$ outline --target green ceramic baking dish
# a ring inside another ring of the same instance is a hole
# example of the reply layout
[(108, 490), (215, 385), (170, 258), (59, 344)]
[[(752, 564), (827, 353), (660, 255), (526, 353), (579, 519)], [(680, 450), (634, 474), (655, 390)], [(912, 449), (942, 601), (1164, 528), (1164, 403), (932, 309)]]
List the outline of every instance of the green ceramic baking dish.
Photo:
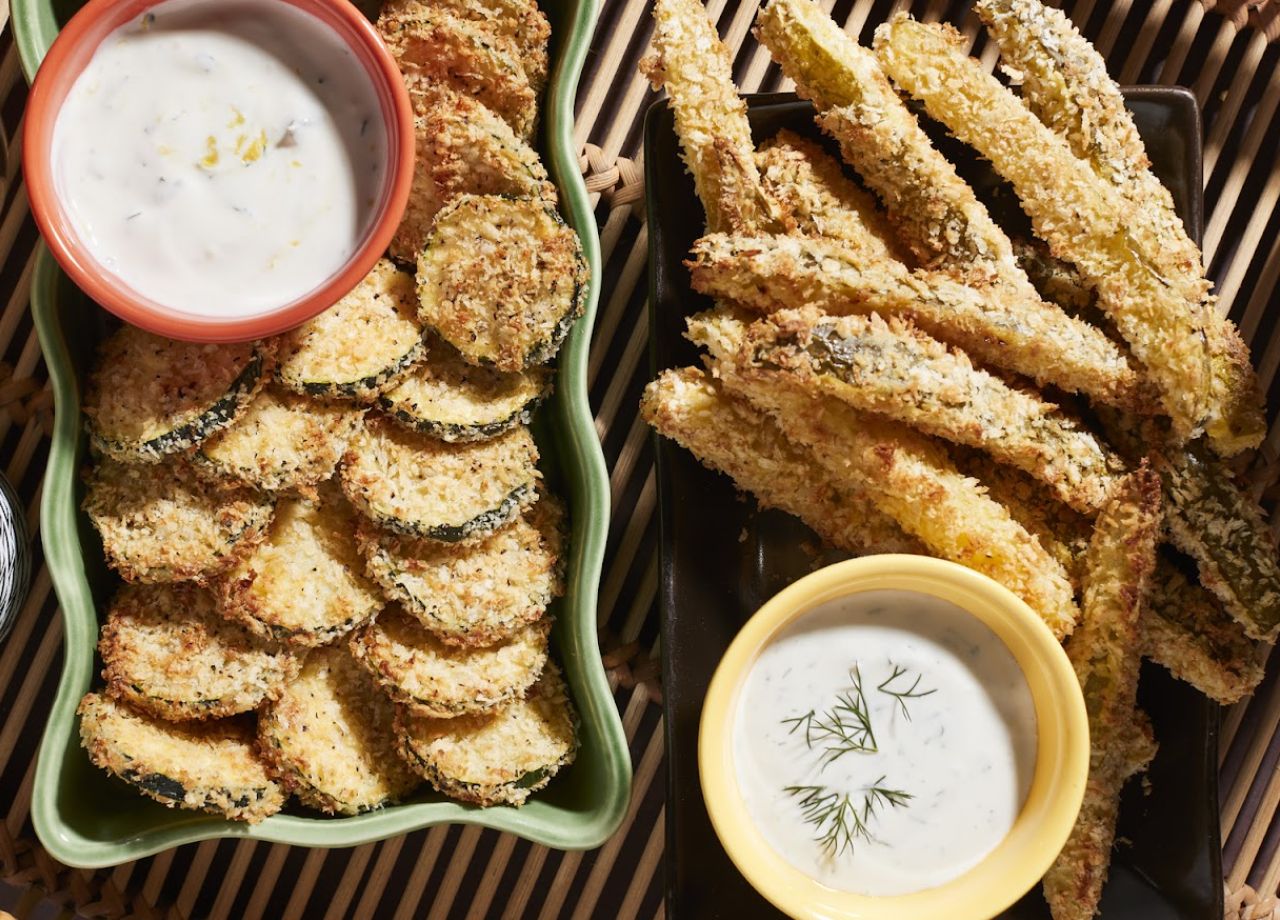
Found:
[[(59, 270), (47, 251), (39, 254), (32, 286), (32, 310), (55, 395), (56, 416), (41, 509), (43, 547), (64, 619), (65, 663), (41, 746), (31, 809), (37, 835), (52, 856), (72, 866), (95, 867), (137, 859), (177, 845), (218, 837), (242, 837), (303, 846), (352, 846), (442, 823), (474, 824), (504, 830), (555, 848), (584, 849), (601, 845), (621, 823), (629, 800), (631, 769), (627, 743), (601, 662), (596, 635), (596, 604), (609, 515), (608, 478), (587, 399), (586, 367), (600, 281), (599, 240), (571, 138), (574, 97), (598, 11), (599, 0), (544, 0), (543, 7), (551, 21), (553, 70), (545, 102), (541, 149), (561, 194), (565, 216), (581, 235), (593, 275), (588, 306), (561, 350), (556, 391), (534, 424), (549, 482), (571, 504), (572, 526), (565, 595), (554, 610), (558, 621), (552, 639), (566, 672), (581, 718), (581, 748), (576, 762), (522, 809), (465, 807), (425, 790), (406, 803), (352, 818), (328, 818), (294, 808), (252, 827), (197, 813), (167, 809), (138, 795), (93, 767), (79, 745), (75, 706), (94, 680), (99, 607), (115, 587), (116, 577), (107, 571), (96, 535), (79, 509), (85, 444), (80, 412), (80, 386), (98, 342), (110, 327), (106, 312), (86, 299)], [(62, 23), (76, 6), (55, 0), (12, 0), (12, 19), (23, 66), (30, 79)]]

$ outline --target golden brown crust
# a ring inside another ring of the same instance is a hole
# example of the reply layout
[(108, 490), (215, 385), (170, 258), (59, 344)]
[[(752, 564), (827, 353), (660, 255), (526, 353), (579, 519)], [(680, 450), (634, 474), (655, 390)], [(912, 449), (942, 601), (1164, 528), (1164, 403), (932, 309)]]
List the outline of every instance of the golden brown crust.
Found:
[(170, 459), (150, 465), (128, 465), (105, 457), (95, 466), (88, 478), (83, 508), (100, 535), (108, 564), (127, 581), (156, 582), (209, 579), (226, 570), (262, 539), (272, 518), (275, 501), (264, 492), (214, 485), (200, 478), (186, 461)]
[(97, 645), (105, 666), (102, 674), (110, 695), (156, 717), (169, 720), (201, 720), (221, 718), (252, 710), (278, 695), (285, 682), (297, 673), (298, 661), (292, 653), (221, 617), (210, 591), (191, 583), (152, 585), (124, 585), (113, 598)]

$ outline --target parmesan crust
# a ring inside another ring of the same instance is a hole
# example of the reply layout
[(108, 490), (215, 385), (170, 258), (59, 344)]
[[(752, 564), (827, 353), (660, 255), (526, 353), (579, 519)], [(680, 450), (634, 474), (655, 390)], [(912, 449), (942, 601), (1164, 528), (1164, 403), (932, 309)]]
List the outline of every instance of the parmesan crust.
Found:
[(575, 319), (583, 313), (589, 276), (579, 237), (545, 202), (537, 199), (495, 196), (461, 195), (439, 213), (431, 235), (416, 264), (420, 319), (459, 351), (471, 363), (490, 364), (503, 371), (516, 371), (551, 360)]
[(510, 702), (491, 715), (471, 715), (450, 719), (432, 719), (415, 716), (402, 708), (397, 714), (396, 725), (402, 756), (441, 793), (460, 800), (484, 806), (505, 804), (521, 807), (531, 793), (545, 787), (561, 768), (573, 762), (577, 752), (576, 716), (556, 665), (548, 663), (541, 677), (524, 698)]
[(658, 433), (681, 444), (709, 468), (727, 474), (741, 490), (752, 493), (762, 507), (772, 507), (797, 516), (833, 547), (855, 554), (886, 552), (925, 553), (923, 546), (877, 508), (867, 492), (838, 484), (808, 452), (788, 439), (769, 416), (730, 394), (714, 379), (695, 367), (665, 372), (647, 386), (641, 403), (641, 415)]
[(243, 415), (234, 425), (206, 441), (194, 455), (197, 470), (219, 478), (225, 478), (268, 491), (307, 490), (331, 476), (362, 419), (359, 411), (340, 404), (326, 404), (272, 386), (260, 392)]
[(490, 711), (521, 695), (538, 679), (547, 660), (547, 638), (551, 625), (548, 617), (523, 627), (505, 641), (483, 648), (462, 648), (444, 643), (415, 618), (394, 604), (350, 639), (351, 653), (364, 665), (393, 700), (408, 707), (414, 714), (432, 718), (447, 718)]
[(522, 508), (536, 500), (538, 450), (527, 428), (519, 427), (489, 441), (452, 445), (401, 428), (386, 420), (368, 418), (341, 465), (340, 476), (344, 493), (363, 515), (379, 525), (400, 533), (449, 543), (481, 538), (514, 518)]
[(395, 385), (426, 354), (422, 331), (416, 319), (412, 277), (397, 270), (390, 261), (383, 258), (357, 286), (333, 306), (286, 335), (277, 378), (286, 388), (304, 395), (371, 402), (380, 393)]
[(484, 24), (463, 18), (445, 9), (416, 4), (393, 4), (384, 10), (378, 21), (379, 32), (397, 61), (411, 91), (429, 84), (443, 84), (475, 98), (506, 121), (518, 136), (528, 140), (536, 127), (537, 96), (523, 65), (520, 49), (512, 39), (485, 28)]
[(209, 590), (191, 583), (156, 585), (124, 585), (113, 599), (97, 645), (105, 666), (103, 673), (109, 695), (162, 719), (174, 720), (219, 718), (252, 710), (278, 695), (285, 681), (296, 675), (298, 664), (294, 654), (221, 617)]
[(222, 614), (239, 621), (257, 634), (305, 647), (328, 643), (356, 628), (379, 611), (384, 601), (374, 585), (365, 577), (354, 535), (356, 516), (334, 486), (325, 487), (317, 500), (294, 498), (282, 501), (268, 537), (215, 584)]
[(442, 85), (433, 85), (414, 97), (417, 113), (415, 121), (415, 168), (408, 206), (389, 248), (392, 258), (412, 264), (427, 241), (438, 211), (458, 196), (465, 193), (536, 197), (554, 208), (558, 196), (537, 153), (513, 133), (510, 126), (480, 102)]
[(396, 802), (414, 790), (421, 781), (396, 755), (393, 704), (382, 694), (368, 673), (354, 660), (342, 644), (313, 650), (308, 656), (298, 677), (287, 684), (281, 696), (262, 711), (258, 727), (258, 750), (279, 782), (305, 803), (328, 814), (356, 815)]
[(94, 764), (121, 779), (163, 805), (218, 814), (232, 820), (256, 823), (280, 810), (286, 798), (279, 784), (272, 780), (254, 750), (251, 723), (237, 720), (174, 724), (153, 719), (99, 693), (87, 693), (78, 707), (82, 743)]
[(363, 524), (356, 534), (370, 574), (390, 597), (399, 601), (444, 643), (460, 646), (484, 646), (499, 642), (543, 616), (549, 603), (562, 593), (563, 510), (556, 498), (544, 494), (528, 512), (479, 543), (454, 545), (403, 537)]
[(262, 538), (272, 518), (274, 502), (267, 494), (243, 488), (225, 488), (207, 482), (198, 477), (187, 462), (170, 459), (153, 465), (128, 465), (105, 457), (89, 474), (83, 508), (100, 535), (107, 561), (126, 581), (159, 582), (209, 579), (227, 568)]
[(406, 427), (448, 442), (468, 442), (493, 438), (519, 425), (528, 425), (538, 404), (551, 392), (553, 375), (548, 368), (539, 367), (520, 372), (505, 372), (466, 363), (451, 346), (436, 342), (430, 347), (427, 360), (395, 388), (379, 397), (378, 405), (390, 418)]
[(203, 344), (165, 339), (126, 324), (103, 343), (89, 381), (84, 407), (94, 448), (125, 462), (157, 462), (165, 455), (184, 451), (234, 422), (271, 374), (275, 355), (275, 343)]

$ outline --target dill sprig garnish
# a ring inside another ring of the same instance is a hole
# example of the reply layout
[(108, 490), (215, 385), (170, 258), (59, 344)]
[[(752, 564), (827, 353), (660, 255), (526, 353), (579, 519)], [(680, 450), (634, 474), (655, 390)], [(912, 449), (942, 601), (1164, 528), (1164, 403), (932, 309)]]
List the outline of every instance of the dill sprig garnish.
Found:
[(863, 790), (861, 804), (855, 804), (855, 796), (834, 791), (823, 785), (795, 786), (785, 787), (784, 791), (797, 798), (804, 820), (815, 827), (815, 840), (832, 859), (853, 848), (855, 841), (860, 839), (869, 842), (875, 840), (869, 826), (879, 806), (902, 807), (913, 797), (908, 793), (883, 786), (884, 775)]
[(870, 718), (870, 714), (863, 688), (860, 672), (856, 664), (849, 672), (851, 687), (837, 695), (835, 703), (820, 716), (813, 710), (799, 716), (782, 720), (783, 724), (790, 726), (789, 735), (803, 727), (806, 746), (811, 749), (817, 746), (823, 749), (823, 767), (849, 753), (876, 753), (878, 749)]
[(895, 698), (896, 702), (905, 718), (910, 721), (910, 713), (905, 701), (909, 699), (917, 699), (927, 696), (936, 692), (936, 688), (922, 691), (918, 690), (922, 678), (922, 674), (917, 674), (911, 685), (904, 690), (894, 689), (889, 686), (900, 678), (909, 674), (909, 670), (891, 662), (892, 674), (877, 686), (877, 691)]

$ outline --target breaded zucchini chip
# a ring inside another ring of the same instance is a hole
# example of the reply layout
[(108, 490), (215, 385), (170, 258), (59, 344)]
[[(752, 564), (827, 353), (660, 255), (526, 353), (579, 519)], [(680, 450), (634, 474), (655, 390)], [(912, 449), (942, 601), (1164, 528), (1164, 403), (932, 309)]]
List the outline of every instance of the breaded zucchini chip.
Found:
[(165, 455), (185, 451), (233, 422), (245, 410), (260, 387), (270, 378), (275, 356), (275, 342), (251, 342), (235, 344), (203, 344), (170, 340), (125, 324), (102, 344), (90, 381), (84, 407), (93, 445), (105, 454), (127, 462), (156, 462)]
[(350, 649), (392, 699), (408, 707), (416, 715), (445, 719), (468, 714), (488, 712), (522, 695), (538, 679), (547, 660), (550, 619), (544, 618), (521, 628), (507, 640), (484, 648), (462, 648), (444, 643), (398, 605), (393, 605), (351, 638)]
[(552, 374), (548, 368), (536, 367), (520, 372), (505, 372), (466, 363), (448, 344), (436, 343), (429, 348), (428, 359), (395, 388), (379, 397), (378, 405), (388, 416), (406, 427), (448, 442), (469, 442), (493, 438), (517, 426), (529, 424), (537, 406), (552, 390)]
[(516, 371), (550, 360), (586, 304), (588, 274), (578, 234), (540, 199), (462, 195), (438, 214), (433, 231), (416, 262), (420, 320), (434, 329), (471, 363), (491, 365), (503, 371)]
[(361, 418), (360, 411), (347, 405), (324, 403), (272, 386), (260, 391), (238, 422), (203, 443), (194, 456), (197, 469), (214, 477), (234, 480), (264, 490), (306, 489), (329, 478), (348, 446)]
[(492, 440), (465, 444), (448, 444), (402, 428), (384, 419), (367, 419), (340, 467), (341, 485), (348, 498), (365, 517), (398, 533), (450, 543), (483, 537), (503, 526), (536, 499), (538, 449), (526, 427), (518, 427)]
[(403, 708), (397, 712), (396, 725), (401, 755), (441, 793), (460, 800), (483, 806), (506, 804), (520, 807), (532, 792), (542, 789), (561, 768), (573, 762), (577, 751), (576, 716), (557, 667), (548, 662), (540, 679), (522, 699), (514, 700), (491, 715), (470, 715), (447, 720), (416, 717)]
[(416, 319), (412, 279), (387, 260), (383, 258), (359, 284), (333, 306), (286, 335), (277, 377), (288, 390), (312, 397), (350, 399), (367, 403), (400, 380), (425, 354), (422, 331)]
[(317, 500), (298, 498), (283, 500), (267, 538), (223, 577), (215, 586), (222, 614), (239, 621), (260, 635), (303, 647), (328, 643), (358, 627), (380, 610), (384, 601), (374, 585), (364, 576), (362, 561), (354, 539), (356, 520), (352, 510), (333, 485), (323, 488)]
[(370, 574), (390, 597), (401, 603), (444, 642), (452, 645), (485, 646), (502, 640), (543, 615), (548, 604), (562, 592), (563, 510), (555, 498), (545, 495), (524, 515), (481, 542), (459, 545), (402, 537), (363, 523), (357, 537)]
[(394, 731), (394, 706), (341, 644), (314, 650), (307, 658), (298, 677), (288, 684), (279, 698), (264, 709), (258, 723), (258, 748), (275, 777), (303, 802), (326, 813), (352, 815), (369, 811), (404, 798), (421, 782), (397, 755)]
[(107, 561), (126, 581), (159, 582), (208, 579), (231, 566), (240, 555), (262, 539), (273, 515), (274, 501), (268, 494), (249, 489), (224, 487), (203, 481), (186, 461), (171, 459), (152, 465), (130, 465), (104, 458), (89, 475), (83, 507), (101, 537)]
[(558, 196), (536, 151), (515, 135), (510, 126), (482, 103), (442, 85), (431, 85), (413, 98), (418, 113), (415, 124), (416, 151), (414, 176), (406, 212), (389, 247), (392, 258), (412, 264), (429, 237), (437, 212), (452, 200), (463, 193), (512, 195), (541, 198), (554, 208)]
[(110, 695), (154, 716), (171, 720), (198, 720), (220, 718), (252, 710), (278, 695), (285, 682), (297, 674), (298, 663), (293, 653), (220, 616), (210, 590), (188, 583), (122, 586), (113, 599), (97, 645), (105, 666), (103, 674)]
[(384, 9), (378, 20), (378, 29), (397, 61), (411, 91), (429, 84), (443, 84), (475, 98), (506, 121), (519, 137), (527, 139), (533, 135), (537, 113), (537, 95), (525, 71), (519, 47), (511, 38), (486, 29), (484, 24), (461, 17), (448, 10), (416, 4), (410, 10), (397, 3)]
[(165, 806), (209, 812), (253, 824), (279, 811), (286, 800), (281, 786), (270, 777), (255, 752), (251, 722), (238, 720), (175, 724), (154, 719), (97, 692), (86, 693), (78, 708), (81, 738), (92, 762)]

